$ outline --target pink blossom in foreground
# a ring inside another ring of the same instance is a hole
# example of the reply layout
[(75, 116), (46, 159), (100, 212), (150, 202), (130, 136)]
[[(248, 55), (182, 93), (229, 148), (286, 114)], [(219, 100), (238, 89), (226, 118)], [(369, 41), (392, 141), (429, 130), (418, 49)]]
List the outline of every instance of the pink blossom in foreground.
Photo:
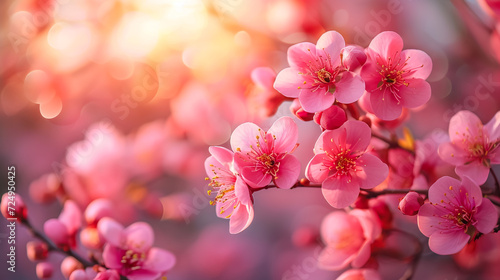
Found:
[(343, 208), (348, 206), (354, 202), (358, 196), (361, 188), (369, 189), (374, 187), (383, 182), (388, 174), (388, 166), (377, 157), (366, 152), (371, 138), (371, 131), (366, 123), (359, 121), (349, 120), (336, 130), (328, 130), (323, 132), (318, 139), (315, 145), (314, 150), (315, 155), (309, 163), (306, 169), (306, 177), (313, 183), (321, 183), (324, 197), (334, 208)]
[(345, 41), (341, 34), (335, 31), (328, 31), (321, 36), (316, 45), (306, 42), (293, 45), (288, 50), (287, 56), (290, 67), (285, 69), (278, 73), (273, 87), (287, 97), (298, 98), (304, 110), (308, 112), (316, 112), (325, 110), (332, 105), (336, 100), (342, 103), (352, 103), (358, 100), (364, 92), (364, 83), (360, 76), (357, 75), (345, 68), (342, 63), (341, 51), (345, 46)]
[(365, 82), (367, 92), (364, 97), (369, 101), (371, 109), (376, 116), (384, 120), (392, 120), (397, 118), (401, 115), (403, 107), (408, 108), (413, 108), (418, 107), (424, 104), (430, 99), (431, 93), (431, 86), (425, 81), (432, 71), (432, 62), (430, 57), (423, 51), (411, 49), (403, 51), (403, 39), (396, 33), (391, 31), (387, 31), (379, 34), (374, 38), (366, 50), (368, 57), (366, 64), (362, 68), (360, 74)]
[(380, 275), (377, 270), (371, 269), (350, 269), (341, 274), (336, 280), (382, 280), (381, 276)]
[(425, 236), (429, 237), (429, 246), (432, 251), (438, 254), (445, 255), (457, 253), (466, 245), (469, 240), (475, 236), (478, 231), (485, 234), (491, 232), (495, 226), (498, 219), (498, 212), (490, 200), (482, 197), (482, 193), (480, 187), (474, 182), (467, 177), (463, 178), (462, 182), (453, 178), (445, 176), (437, 180), (429, 189), (429, 203), (424, 204), (420, 209), (418, 215), (418, 226), (420, 230)]
[(321, 268), (329, 270), (340, 270), (350, 265), (356, 268), (362, 267), (368, 260), (371, 254), (371, 245), (380, 235), (382, 230), (380, 222), (375, 214), (369, 210), (364, 210), (356, 209), (348, 213), (341, 211), (336, 211), (331, 213), (324, 218), (321, 227), (321, 235), (326, 247), (320, 254), (318, 260), (318, 264)]
[(100, 220), (97, 226), (99, 232), (103, 237), (106, 242), (102, 256), (105, 266), (110, 269), (114, 269), (118, 271), (120, 275), (126, 276), (129, 280), (141, 280), (156, 279), (174, 266), (176, 259), (174, 255), (170, 252), (160, 248), (152, 247), (154, 240), (154, 233), (152, 228), (149, 224), (142, 222), (137, 222), (125, 228), (114, 220), (106, 217)]
[[(209, 184), (217, 193), (214, 200), (210, 204), (215, 204), (217, 216), (223, 218), (230, 219), (230, 233), (235, 234), (240, 232), (247, 228), (252, 222), (254, 215), (252, 198), (248, 187), (241, 177), (234, 173), (233, 163), (234, 153), (224, 147), (211, 146), (209, 150), (212, 156), (206, 159), (205, 164), (205, 168), (208, 176)], [(209, 196), (212, 191), (208, 190)]]
[(280, 188), (289, 189), (296, 183), (300, 172), (300, 163), (298, 159), (291, 154), (297, 146), (298, 132), (297, 126), (293, 120), (289, 117), (282, 117), (274, 122), (270, 129), (266, 132), (256, 125), (252, 123), (245, 123), (237, 127), (232, 134), (230, 142), (234, 153), (234, 168), (251, 187), (258, 188), (266, 186), (272, 181)]
[(478, 184), (484, 184), (488, 176), (491, 164), (500, 164), (500, 149), (498, 148), (500, 143), (500, 111), (484, 126), (479, 118), (471, 112), (467, 111), (460, 111), (451, 118), (449, 128), (449, 134), (451, 142), (442, 143), (439, 147), (438, 153), (441, 158), (448, 163), (456, 166), (455, 171), (459, 176), (468, 176)]

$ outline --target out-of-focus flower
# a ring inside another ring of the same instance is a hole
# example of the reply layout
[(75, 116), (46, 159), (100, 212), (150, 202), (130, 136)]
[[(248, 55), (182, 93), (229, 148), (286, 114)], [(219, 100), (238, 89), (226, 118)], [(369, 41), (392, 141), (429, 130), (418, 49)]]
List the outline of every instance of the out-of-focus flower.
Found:
[(149, 224), (142, 222), (137, 222), (125, 228), (114, 220), (106, 217), (100, 220), (97, 227), (100, 234), (102, 235), (106, 242), (102, 256), (105, 266), (111, 269), (115, 269), (122, 275), (132, 280), (140, 280), (155, 279), (173, 267), (176, 261), (175, 256), (168, 251), (156, 247), (152, 247), (154, 239), (154, 234), (153, 230)]
[(348, 213), (341, 211), (335, 211), (325, 217), (321, 226), (321, 235), (326, 247), (320, 254), (318, 260), (318, 264), (321, 268), (329, 270), (340, 270), (346, 267), (350, 264), (356, 268), (362, 267), (368, 260), (371, 254), (371, 244), (381, 235), (381, 227), (380, 222), (375, 214), (370, 210), (364, 210), (356, 209)]
[(368, 99), (371, 109), (376, 116), (384, 120), (394, 120), (400, 116), (403, 107), (410, 108), (418, 107), (424, 104), (430, 99), (431, 93), (431, 86), (425, 81), (432, 71), (432, 62), (430, 57), (423, 51), (411, 49), (403, 51), (403, 40), (397, 33), (390, 31), (379, 33), (372, 41), (366, 50), (368, 57), (366, 64), (362, 68), (360, 74), (366, 84), (366, 94), (362, 97)]
[(272, 87), (276, 77), (276, 73), (270, 67), (258, 67), (251, 71), (251, 78), (254, 84), (254, 85), (249, 94), (247, 100), (249, 104), (251, 112), (262, 119), (273, 116), (276, 112), (278, 108), (286, 98)]
[(289, 117), (282, 117), (274, 122), (270, 129), (266, 132), (256, 125), (252, 123), (245, 123), (237, 127), (234, 131), (231, 137), (231, 146), (234, 152), (234, 168), (251, 187), (257, 188), (266, 186), (272, 181), (280, 188), (289, 189), (296, 183), (300, 172), (300, 163), (298, 159), (291, 154), (297, 146), (298, 132), (297, 124)]
[[(210, 181), (209, 185), (217, 192), (215, 199), (210, 204), (215, 204), (217, 216), (223, 218), (230, 219), (230, 233), (235, 234), (240, 232), (247, 228), (251, 223), (254, 216), (253, 203), (249, 189), (247, 185), (242, 178), (234, 173), (233, 159), (235, 155), (229, 150), (222, 147), (213, 146), (209, 148), (211, 155), (205, 162), (205, 168)], [(207, 193), (211, 194), (212, 190)]]
[(316, 112), (314, 115), (314, 121), (324, 130), (331, 130), (339, 128), (341, 125), (347, 121), (347, 116), (344, 110), (338, 106), (332, 105), (331, 107), (325, 110), (320, 112)]
[(449, 128), (449, 134), (451, 142), (443, 143), (439, 146), (438, 154), (445, 161), (455, 166), (455, 172), (460, 176), (467, 176), (478, 184), (483, 184), (486, 180), (488, 176), (491, 164), (500, 164), (500, 149), (498, 148), (500, 144), (500, 111), (484, 126), (481, 121), (476, 115), (469, 111), (460, 111), (451, 118)]
[(344, 208), (355, 202), (359, 194), (361, 188), (372, 188), (384, 181), (388, 173), (388, 166), (377, 157), (366, 152), (371, 138), (371, 131), (366, 123), (359, 121), (349, 120), (336, 130), (328, 130), (323, 132), (318, 139), (315, 145), (314, 150), (315, 155), (309, 163), (306, 169), (306, 176), (312, 183), (321, 183), (323, 194), (329, 204), (336, 208)]
[(36, 274), (39, 279), (48, 279), (52, 277), (54, 269), (53, 264), (49, 262), (41, 262), (36, 265)]
[(420, 208), (424, 203), (424, 199), (422, 198), (420, 194), (416, 193), (417, 192), (410, 191), (402, 198), (398, 206), (398, 209), (405, 215), (413, 216), (417, 214)]
[(345, 46), (345, 41), (341, 34), (335, 31), (328, 31), (321, 36), (316, 45), (306, 42), (301, 43), (291, 46), (288, 50), (287, 56), (290, 67), (282, 70), (278, 74), (274, 86), (277, 90), (287, 97), (298, 98), (304, 110), (308, 112), (315, 112), (322, 111), (330, 107), (336, 100), (342, 103), (352, 103), (358, 100), (364, 92), (364, 82), (361, 77), (346, 69), (342, 63), (341, 51)]
[(49, 173), (44, 175), (38, 179), (32, 182), (29, 187), (29, 192), (32, 199), (40, 203), (45, 203), (52, 202), (56, 198), (58, 193), (61, 189), (61, 184), (60, 180), (57, 175), (53, 173)]
[(420, 230), (425, 236), (429, 237), (429, 246), (432, 251), (438, 254), (445, 255), (456, 253), (462, 249), (470, 239), (475, 237), (476, 233), (480, 232), (484, 234), (491, 232), (497, 223), (498, 217), (498, 212), (490, 200), (482, 197), (482, 193), (480, 187), (466, 176), (461, 181), (446, 176), (437, 180), (429, 189), (429, 203), (424, 204), (420, 209), (418, 215), (418, 226)]
[(45, 233), (55, 242), (57, 246), (64, 248), (69, 247), (76, 247), (76, 235), (77, 231), (81, 228), (82, 224), (82, 215), (81, 211), (78, 206), (75, 202), (71, 200), (67, 200), (64, 204), (63, 210), (61, 212), (58, 219), (53, 219), (47, 220), (44, 224), (43, 228)]
[(20, 195), (16, 193), (9, 195), (9, 193), (4, 193), (1, 200), (0, 206), (0, 210), (3, 216), (7, 219), (16, 219), (16, 221), (22, 221), (27, 219), (27, 209)]
[(350, 269), (341, 274), (336, 280), (382, 280), (381, 276), (380, 275), (377, 270), (371, 269)]
[(64, 258), (64, 259), (61, 263), (61, 271), (63, 275), (67, 280), (69, 277), (73, 272), (74, 271), (78, 269), (83, 269), (83, 265), (79, 262), (73, 257), (69, 256), (68, 256)]
[(32, 261), (37, 261), (46, 259), (48, 255), (48, 247), (46, 243), (39, 241), (29, 241), (26, 246), (27, 250), (27, 254), (28, 258)]
[(105, 269), (101, 267), (96, 268), (96, 269), (89, 267), (90, 268), (82, 269), (78, 269), (72, 272), (69, 278), (69, 280), (117, 280), (121, 279), (119, 274), (116, 270), (112, 269)]

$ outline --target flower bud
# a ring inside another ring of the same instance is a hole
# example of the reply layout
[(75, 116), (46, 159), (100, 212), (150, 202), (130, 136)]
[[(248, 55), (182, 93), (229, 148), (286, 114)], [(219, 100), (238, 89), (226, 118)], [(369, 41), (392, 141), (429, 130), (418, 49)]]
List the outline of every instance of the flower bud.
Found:
[(54, 269), (52, 263), (48, 262), (41, 262), (36, 265), (36, 274), (39, 279), (48, 279), (52, 277)]
[(68, 231), (66, 227), (60, 220), (56, 219), (48, 219), (44, 224), (43, 228), (45, 233), (58, 247), (63, 248), (69, 245), (69, 236)]
[(313, 120), (315, 114), (304, 111), (298, 99), (294, 99), (290, 107), (291, 112), (298, 118), (303, 121), (309, 121)]
[(102, 198), (93, 201), (88, 205), (84, 213), (85, 221), (86, 221), (88, 225), (97, 225), (97, 224), (101, 218), (106, 217), (113, 217), (113, 208), (112, 204), (109, 200)]
[(91, 249), (101, 249), (104, 244), (102, 238), (100, 238), (97, 228), (93, 227), (85, 227), (80, 233), (80, 240), (83, 246), (84, 246)]
[(3, 216), (7, 219), (17, 219), (17, 221), (22, 221), (27, 219), (27, 209), (20, 195), (15, 193), (9, 193), (11, 192), (3, 194), (2, 199), (0, 205), (0, 210)]
[(341, 54), (343, 66), (347, 68), (350, 71), (354, 71), (364, 65), (367, 59), (367, 55), (365, 53), (363, 48), (359, 46), (354, 45), (350, 45), (348, 46), (347, 46), (341, 50)]
[(74, 258), (75, 257), (67, 256), (61, 263), (61, 271), (63, 275), (67, 280), (72, 273), (72, 272), (78, 269), (83, 269), (83, 265)]
[(417, 214), (420, 208), (424, 203), (424, 199), (417, 193), (412, 191), (410, 191), (400, 200), (398, 208), (401, 212), (405, 215), (413, 216)]
[(46, 243), (39, 241), (29, 241), (26, 246), (27, 250), (27, 254), (28, 258), (32, 261), (37, 261), (46, 259), (48, 255), (48, 247)]
[(329, 108), (323, 111), (314, 114), (314, 122), (321, 126), (322, 130), (331, 130), (339, 128), (343, 124), (347, 121), (347, 116), (344, 110), (337, 106), (334, 105)]

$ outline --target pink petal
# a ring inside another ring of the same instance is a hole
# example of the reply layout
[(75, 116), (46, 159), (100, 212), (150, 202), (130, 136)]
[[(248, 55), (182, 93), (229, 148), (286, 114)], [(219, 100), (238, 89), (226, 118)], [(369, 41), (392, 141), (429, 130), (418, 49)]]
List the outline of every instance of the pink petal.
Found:
[(362, 152), (366, 151), (371, 139), (371, 130), (369, 126), (365, 123), (361, 121), (351, 120), (347, 120), (338, 130), (345, 128), (346, 133), (345, 138), (346, 147), (355, 153)]
[(323, 34), (318, 40), (316, 46), (316, 51), (317, 55), (321, 55), (324, 50), (328, 56), (329, 54), (333, 66), (339, 64), (340, 56), (341, 49), (345, 47), (345, 42), (343, 36), (339, 33), (335, 31), (328, 31)]
[(254, 83), (258, 86), (269, 89), (272, 88), (276, 77), (276, 73), (271, 68), (267, 67), (258, 67), (251, 71), (251, 78)]
[(275, 136), (274, 147), (274, 152), (279, 153), (291, 152), (296, 146), (298, 138), (298, 129), (296, 124), (291, 117), (282, 117), (275, 121), (269, 130), (268, 133)]
[(463, 197), (464, 195), (475, 202), (475, 205), (479, 205), (481, 204), (483, 200), (483, 196), (482, 191), (478, 184), (467, 177), (463, 177), (462, 180), (462, 193), (460, 193), (460, 189), (458, 190), (452, 190), (456, 193), (453, 195), (460, 195)]
[(269, 174), (261, 170), (255, 170), (255, 166), (246, 166), (241, 169), (241, 173), (240, 174), (247, 184), (254, 188), (259, 188), (263, 187), (267, 185), (271, 182), (272, 178), (273, 177)]
[(474, 216), (477, 221), (475, 228), (480, 232), (485, 234), (489, 233), (493, 230), (497, 223), (499, 215), (497, 209), (489, 199), (483, 199), (481, 205), (477, 208), (477, 212)]
[(291, 155), (287, 155), (278, 163), (280, 164), (277, 176), (274, 180), (277, 187), (285, 189), (290, 189), (297, 181), (300, 174), (300, 162), (295, 156)]
[(334, 93), (336, 99), (340, 102), (346, 104), (352, 103), (356, 101), (363, 95), (365, 88), (365, 83), (361, 77), (351, 72), (344, 72), (340, 81), (336, 85), (336, 89)]
[(252, 206), (240, 204), (235, 210), (232, 215), (230, 219), (230, 232), (231, 234), (235, 234), (239, 233), (248, 227), (251, 223), (253, 219), (254, 215), (254, 211)]
[(440, 144), (438, 149), (438, 153), (441, 159), (450, 164), (455, 165), (463, 165), (468, 161), (470, 160), (468, 152), (465, 149), (461, 148), (457, 148), (457, 146), (449, 142), (448, 142)]
[(251, 205), (252, 201), (248, 186), (247, 185), (242, 178), (238, 176), (236, 179), (235, 186), (235, 194), (238, 199), (242, 204), (247, 205)]
[(323, 269), (328, 270), (340, 270), (346, 267), (351, 262), (355, 255), (349, 252), (342, 250), (337, 249), (332, 246), (327, 246), (320, 254), (318, 258), (318, 266)]
[(327, 178), (329, 173), (329, 169), (323, 165), (323, 162), (325, 162), (325, 154), (323, 153), (321, 154), (315, 155), (308, 164), (306, 168), (305, 174), (308, 180), (312, 182), (313, 183), (321, 183)]
[(500, 137), (500, 112), (497, 112), (491, 120), (485, 125), (484, 126), (484, 131), (485, 133), (488, 137), (489, 142), (493, 142), (499, 139)]
[(332, 207), (337, 208), (343, 208), (347, 207), (356, 201), (357, 196), (358, 197), (360, 189), (358, 184), (354, 181), (348, 182), (349, 179), (345, 176), (338, 178), (331, 176), (325, 180), (322, 184), (322, 191), (323, 195), (327, 201)]
[(352, 263), (351, 265), (356, 268), (362, 267), (362, 266), (366, 264), (366, 263), (369, 259), (371, 255), (371, 242), (369, 241), (365, 241), (358, 252), (358, 253), (352, 261)]
[(384, 58), (393, 57), (393, 59), (396, 52), (401, 52), (403, 48), (403, 41), (401, 37), (395, 32), (391, 31), (380, 32), (376, 37), (374, 37), (370, 44), (368, 48), (373, 50)]
[(299, 73), (301, 71), (296, 68), (285, 68), (279, 72), (276, 78), (273, 86), (276, 90), (282, 94), (287, 97), (293, 98), (297, 98), (301, 92), (300, 87), (303, 85), (304, 79)]
[(124, 227), (113, 219), (105, 217), (98, 222), (97, 227), (99, 233), (105, 240), (109, 244), (116, 247), (122, 247), (125, 242)]
[[(455, 199), (459, 191), (462, 184), (459, 180), (453, 178), (448, 176), (443, 176), (436, 181), (429, 189), (429, 201), (432, 203), (440, 203), (441, 199), (447, 202), (450, 202), (450, 199)], [(451, 185), (451, 190), (449, 189)]]
[(401, 115), (402, 111), (402, 105), (398, 103), (396, 99), (390, 91), (385, 89), (383, 90), (378, 90), (378, 89), (372, 92), (371, 91), (370, 100), (371, 107), (375, 115), (379, 118), (383, 120), (393, 120), (397, 118)]
[(302, 42), (304, 43), (299, 43), (292, 46), (288, 48), (287, 55), (289, 65), (293, 68), (297, 68), (301, 69), (304, 68), (308, 68), (309, 61), (315, 60), (316, 56), (316, 45), (308, 42)]
[(358, 220), (362, 228), (364, 237), (371, 242), (378, 238), (381, 235), (382, 231), (381, 223), (378, 217), (372, 210), (367, 210), (355, 209), (348, 213), (350, 215), (355, 216)]
[(462, 178), (466, 176), (468, 177), (478, 184), (481, 185), (485, 183), (488, 177), (490, 171), (488, 167), (483, 164), (478, 160), (477, 160), (468, 164), (459, 166), (456, 166), (455, 171), (458, 175)]
[(359, 180), (360, 187), (365, 189), (369, 189), (375, 187), (381, 183), (387, 178), (389, 170), (388, 166), (377, 157), (373, 155), (365, 153), (361, 157), (357, 159), (356, 164), (361, 171), (356, 172), (357, 180)]
[(366, 91), (372, 92), (378, 90), (379, 84), (382, 80), (382, 77), (379, 72), (380, 72), (380, 66), (377, 65), (376, 62), (368, 62), (361, 68), (360, 75), (363, 80), (364, 80), (365, 84)]
[(82, 224), (82, 212), (79, 207), (75, 202), (71, 200), (67, 200), (64, 204), (63, 210), (61, 212), (58, 218), (66, 227), (68, 231), (69, 234), (71, 235), (75, 233), (81, 228)]
[(321, 87), (313, 90), (304, 88), (300, 91), (299, 100), (304, 111), (312, 113), (322, 111), (330, 107), (334, 103), (335, 99), (335, 95), (329, 92), (325, 88)]
[(233, 161), (233, 152), (226, 148), (218, 146), (210, 146), (209, 149), (210, 154), (219, 162), (225, 166)]
[(137, 269), (139, 270), (132, 271), (128, 273), (127, 274), (126, 276), (128, 280), (156, 280), (162, 274), (160, 273), (146, 270), (142, 269)]
[(362, 232), (362, 229), (357, 218), (348, 214), (344, 211), (334, 211), (325, 216), (322, 221), (320, 230), (321, 232), (321, 236), (325, 244), (339, 243), (338, 242), (340, 234), (338, 233), (347, 230), (357, 233)]
[(250, 146), (255, 146), (257, 143), (256, 137), (261, 135), (259, 133), (260, 127), (253, 123), (248, 122), (240, 125), (234, 130), (231, 136), (230, 140), (230, 144), (233, 151), (238, 151), (239, 149), (244, 152), (251, 150)]
[(411, 79), (407, 80), (408, 84), (410, 85), (406, 86), (399, 86), (399, 94), (401, 97), (400, 101), (402, 106), (409, 108), (415, 108), (423, 105), (428, 102), (431, 96), (431, 88), (429, 84), (425, 81), (421, 79)]
[(146, 260), (143, 265), (143, 269), (144, 269), (156, 272), (164, 272), (169, 270), (175, 265), (176, 261), (176, 257), (170, 252), (159, 248), (153, 247), (148, 251)]
[(418, 212), (417, 221), (418, 227), (422, 234), (428, 237), (432, 235), (432, 234), (440, 229), (440, 218), (436, 217), (435, 215), (439, 214), (435, 206), (428, 203), (423, 204)]
[(467, 243), (470, 237), (470, 236), (465, 233), (461, 230), (455, 231), (447, 231), (449, 232), (443, 231), (444, 232), (439, 231), (435, 232), (430, 236), (429, 241), (429, 246), (431, 250), (437, 254), (443, 255), (447, 255), (454, 254), (460, 251)]
[(43, 228), (45, 233), (49, 238), (51, 240), (58, 246), (64, 246), (68, 245), (70, 237), (66, 226), (62, 222), (57, 219), (50, 219), (44, 222)]
[(119, 269), (121, 268), (123, 264), (121, 262), (124, 252), (125, 251), (108, 243), (105, 246), (102, 254), (102, 258), (106, 267), (107, 267), (111, 269)]
[(401, 52), (402, 61), (406, 61), (407, 65), (406, 65), (405, 69), (417, 69), (412, 73), (411, 77), (424, 80), (428, 78), (432, 71), (432, 61), (429, 55), (424, 52), (420, 50), (413, 49), (409, 49)]
[(132, 249), (137, 252), (144, 252), (151, 248), (154, 241), (154, 233), (152, 227), (148, 224), (144, 222), (136, 222), (126, 228), (124, 231), (126, 239), (127, 248)]
[(473, 139), (477, 136), (483, 133), (483, 126), (481, 121), (476, 115), (469, 111), (459, 111), (450, 119), (449, 132), (450, 140), (455, 144), (459, 145), (463, 138), (468, 135)]

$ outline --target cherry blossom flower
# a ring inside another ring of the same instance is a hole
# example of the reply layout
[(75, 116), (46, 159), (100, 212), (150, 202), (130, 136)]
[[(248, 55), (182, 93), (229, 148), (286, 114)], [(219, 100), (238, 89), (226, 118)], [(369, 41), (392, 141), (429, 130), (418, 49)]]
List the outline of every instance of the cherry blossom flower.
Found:
[(358, 100), (364, 92), (364, 82), (361, 77), (355, 74), (344, 67), (340, 53), (345, 46), (345, 41), (341, 34), (335, 31), (328, 31), (321, 36), (316, 45), (306, 42), (293, 45), (288, 50), (287, 56), (290, 67), (283, 69), (277, 76), (273, 87), (287, 97), (298, 98), (304, 110), (312, 113), (325, 110), (331, 106), (336, 100), (342, 103), (352, 103)]
[(118, 270), (119, 274), (125, 276), (131, 280), (141, 280), (156, 279), (174, 266), (176, 259), (174, 255), (170, 252), (160, 248), (152, 247), (154, 239), (154, 234), (153, 230), (149, 224), (142, 222), (137, 222), (125, 228), (120, 224), (110, 218), (105, 217), (98, 222), (98, 232), (102, 235), (106, 242), (102, 256), (106, 268)]
[(366, 152), (368, 146), (371, 138), (371, 131), (366, 123), (359, 121), (349, 120), (336, 130), (327, 130), (322, 133), (315, 144), (314, 151), (315, 155), (309, 163), (306, 169), (306, 176), (312, 183), (322, 183), (322, 191), (325, 198), (334, 208), (343, 208), (348, 206), (354, 202), (358, 196), (361, 188), (372, 188), (383, 182), (388, 174), (388, 166), (377, 157)]
[(475, 236), (478, 231), (485, 234), (491, 232), (495, 226), (498, 219), (498, 212), (490, 200), (482, 197), (482, 193), (480, 187), (466, 176), (461, 181), (446, 176), (437, 180), (429, 189), (429, 203), (424, 204), (420, 209), (418, 215), (418, 226), (420, 230), (425, 236), (429, 237), (429, 246), (432, 251), (438, 254), (445, 255), (457, 253), (466, 245), (469, 240)]
[(498, 149), (500, 142), (500, 111), (484, 126), (479, 118), (474, 114), (468, 111), (460, 111), (451, 118), (449, 128), (449, 134), (451, 142), (442, 143), (439, 147), (438, 154), (446, 162), (456, 166), (455, 171), (459, 176), (468, 176), (478, 184), (484, 184), (488, 176), (490, 164), (500, 164), (500, 149)]
[[(233, 162), (234, 154), (229, 150), (222, 147), (213, 146), (209, 148), (211, 156), (205, 160), (205, 168), (208, 176), (207, 179), (210, 180), (209, 186), (213, 188), (217, 193), (215, 199), (210, 204), (215, 204), (217, 216), (226, 219), (230, 219), (230, 233), (235, 234), (240, 232), (247, 228), (251, 223), (254, 217), (253, 202), (248, 187), (241, 177), (234, 172)], [(209, 196), (213, 190), (209, 190), (208, 192)]]
[(431, 93), (431, 86), (425, 81), (432, 71), (432, 62), (430, 57), (423, 51), (411, 49), (403, 51), (403, 40), (397, 33), (390, 31), (379, 33), (372, 41), (366, 50), (368, 57), (366, 64), (362, 68), (360, 74), (365, 82), (367, 92), (364, 96), (369, 102), (374, 114), (381, 119), (386, 120), (392, 120), (397, 118), (401, 115), (403, 107), (408, 108), (413, 108), (418, 107), (424, 104), (430, 99)]
[(318, 260), (318, 264), (321, 268), (329, 270), (340, 270), (346, 267), (350, 264), (356, 268), (362, 267), (368, 260), (371, 254), (371, 245), (380, 235), (382, 230), (380, 222), (377, 216), (370, 210), (356, 209), (348, 213), (341, 211), (336, 211), (331, 213), (324, 218), (321, 227), (321, 235), (326, 247), (320, 254)]
[(266, 132), (256, 125), (252, 123), (245, 123), (237, 127), (232, 134), (230, 142), (234, 153), (234, 167), (245, 181), (253, 188), (258, 188), (266, 186), (272, 181), (280, 188), (289, 189), (296, 183), (300, 172), (300, 163), (298, 159), (291, 154), (297, 146), (298, 132), (297, 126), (293, 120), (289, 117), (282, 117), (274, 122), (270, 129)]

